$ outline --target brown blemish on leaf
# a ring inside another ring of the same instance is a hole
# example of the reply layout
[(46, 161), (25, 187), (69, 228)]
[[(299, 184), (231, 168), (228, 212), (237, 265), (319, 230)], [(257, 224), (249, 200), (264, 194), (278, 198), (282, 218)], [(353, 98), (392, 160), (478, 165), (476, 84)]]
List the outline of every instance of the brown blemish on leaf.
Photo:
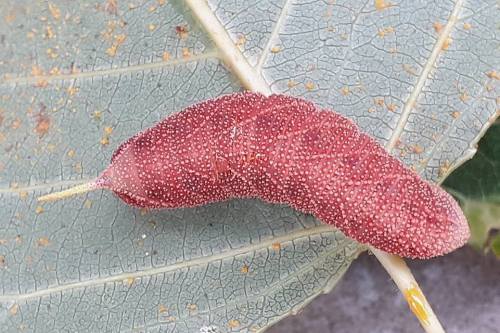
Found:
[(187, 38), (189, 34), (189, 30), (187, 25), (179, 25), (175, 27), (175, 29), (176, 33), (180, 39), (185, 39)]
[(0, 255), (0, 268), (4, 268), (6, 265), (6, 260), (4, 255)]
[(376, 111), (376, 109), (374, 108), (369, 108), (368, 111), (370, 113), (372, 113)]
[(392, 104), (388, 104), (386, 105), (387, 109), (391, 112), (393, 112), (397, 111), (397, 106), (395, 104), (391, 103)]
[(240, 322), (239, 321), (235, 319), (232, 319), (228, 321), (228, 327), (232, 329), (234, 328), (238, 328), (240, 326)]
[(50, 240), (46, 237), (42, 237), (37, 240), (37, 245), (40, 247), (45, 247), (50, 245)]
[(157, 2), (159, 6), (163, 6), (166, 2), (166, 0), (157, 0)]
[(191, 312), (193, 312), (197, 310), (197, 305), (195, 304), (189, 304), (185, 307)]
[(78, 162), (74, 164), (73, 167), (74, 171), (77, 173), (81, 173), (83, 169), (82, 164), (81, 162)]
[(19, 305), (17, 304), (13, 304), (9, 309), (9, 313), (11, 316), (15, 316), (18, 312), (19, 308)]
[(385, 9), (389, 8), (393, 6), (394, 5), (390, 3), (385, 1), (386, 0), (376, 0), (374, 1), (374, 5), (376, 9), (376, 10), (381, 11)]
[(449, 161), (447, 160), (440, 166), (438, 174), (440, 178), (446, 175), (450, 169), (451, 165)]
[(79, 90), (79, 88), (72, 86), (71, 86), (67, 88), (67, 93), (71, 96), (75, 95)]
[(126, 35), (122, 34), (114, 36), (114, 41), (112, 45), (106, 51), (106, 52), (110, 57), (114, 57), (116, 54), (118, 49), (123, 43), (126, 39)]
[(153, 12), (156, 11), (156, 6), (152, 5), (154, 6), (150, 6), (148, 9), (149, 12)]
[(44, 136), (48, 132), (50, 128), (51, 122), (50, 118), (42, 111), (36, 116), (36, 122), (35, 131), (38, 135), (40, 138)]
[(486, 73), (486, 75), (491, 79), (500, 80), (500, 74), (494, 70), (492, 70)]
[(149, 24), (148, 27), (149, 32), (150, 31), (154, 31), (156, 29), (156, 25), (154, 24)]
[(14, 11), (12, 9), (9, 13), (9, 14), (6, 15), (4, 19), (7, 24), (11, 24), (15, 20), (16, 16)]
[(183, 58), (189, 58), (191, 55), (191, 53), (188, 48), (183, 48), (182, 50), (182, 54)]
[(160, 304), (158, 308), (158, 311), (160, 314), (168, 312), (168, 308), (162, 304)]
[(452, 117), (456, 119), (460, 116), (460, 112), (457, 111), (453, 111), (451, 114)]
[(107, 0), (105, 7), (106, 12), (112, 15), (117, 15), (118, 13), (118, 1), (116, 0)]
[(16, 244), (18, 245), (22, 243), (22, 236), (20, 235), (16, 235), (15, 240)]
[(165, 51), (164, 51), (162, 55), (162, 60), (165, 61), (169, 61), (171, 56), (169, 52)]
[(113, 129), (113, 128), (109, 126), (105, 126), (107, 127), (104, 127), (104, 134), (100, 141), (102, 145), (106, 145), (109, 144), (109, 140), (111, 133), (112, 135)]
[(314, 90), (315, 86), (315, 84), (313, 82), (309, 81), (305, 83), (305, 88), (309, 91), (310, 91)]
[(442, 50), (448, 50), (448, 49), (452, 42), (453, 41), (452, 38), (448, 37), (444, 42), (442, 46)]
[(26, 191), (20, 191), (18, 194), (20, 199), (23, 200), (25, 200), (28, 196), (28, 192)]
[(60, 71), (58, 67), (54, 67), (49, 71), (49, 75), (59, 75), (60, 73)]
[(289, 80), (287, 83), (288, 88), (292, 88), (298, 85), (298, 83), (297, 82), (293, 80)]
[(375, 100), (374, 98), (374, 103), (379, 106), (384, 106), (385, 104), (385, 102), (383, 98), (376, 98)]
[(92, 114), (92, 118), (94, 118), (94, 120), (99, 120), (97, 121), (101, 120), (102, 116), (102, 111), (94, 111), (93, 116)]
[(460, 95), (459, 94), (459, 98), (462, 102), (466, 103), (470, 98), (470, 97), (467, 93), (466, 91), (462, 91)]
[(380, 38), (384, 38), (385, 36), (389, 34), (394, 33), (394, 31), (395, 31), (393, 27), (387, 27), (379, 30), (377, 34)]
[(47, 80), (45, 79), (40, 79), (36, 82), (35, 86), (39, 88), (46, 88), (48, 85), (49, 84)]
[(416, 144), (417, 145), (414, 145), (412, 149), (413, 153), (418, 154), (419, 154), (423, 153), (424, 149), (420, 145)]
[(241, 273), (246, 274), (249, 272), (249, 266), (245, 264), (241, 267), (240, 271)]
[(48, 25), (45, 30), (46, 30), (45, 32), (45, 36), (47, 39), (51, 39), (55, 37), (55, 34), (51, 26), (49, 25)]
[(279, 46), (273, 46), (270, 51), (275, 54), (280, 52), (281, 51), (281, 47)]
[(278, 242), (276, 242), (272, 244), (272, 249), (276, 251), (279, 251), (281, 248), (281, 244)]
[(73, 158), (75, 155), (75, 151), (76, 150), (70, 149), (67, 154), (68, 157)]
[(7, 239), (0, 239), (0, 246), (5, 245), (9, 242)]
[(402, 67), (403, 65), (403, 70), (409, 74), (415, 76), (417, 76), (417, 72), (411, 65), (407, 64), (403, 64)]
[(45, 73), (44, 72), (40, 67), (36, 65), (32, 65), (31, 74), (31, 75), (36, 77), (37, 76), (41, 76)]
[(56, 147), (56, 145), (51, 143), (47, 145), (47, 150), (50, 152), (54, 152)]
[(44, 212), (44, 210), (42, 206), (37, 206), (35, 210), (35, 211), (36, 214), (40, 214)]
[(129, 277), (125, 279), (124, 278), (123, 283), (129, 287), (131, 287), (134, 283), (136, 279), (137, 278), (131, 277)]
[(92, 201), (87, 199), (87, 201), (86, 199), (83, 205), (84, 208), (89, 209), (92, 207)]
[(34, 39), (35, 35), (35, 31), (33, 31), (34, 29), (33, 30), (26, 33), (26, 37), (31, 40)]
[(52, 59), (54, 59), (58, 58), (59, 55), (58, 54), (56, 50), (52, 48), (48, 48), (46, 51), (47, 56)]
[(15, 118), (11, 123), (11, 129), (15, 130), (19, 128), (20, 127), (22, 123), (20, 119), (19, 118)]
[(349, 95), (350, 92), (349, 87), (346, 86), (341, 89), (341, 94), (345, 96)]
[(466, 23), (463, 24), (463, 28), (466, 30), (470, 30), (472, 28), (471, 24), (466, 22)]
[(435, 22), (433, 25), (433, 27), (436, 33), (440, 34), (443, 28), (443, 25), (439, 22)]
[(52, 16), (55, 20), (59, 20), (61, 16), (61, 12), (59, 8), (54, 4), (50, 2), (49, 1), (48, 6), (49, 10)]
[(237, 40), (236, 43), (237, 46), (240, 47), (244, 46), (247, 41), (246, 36), (242, 35), (240, 35)]

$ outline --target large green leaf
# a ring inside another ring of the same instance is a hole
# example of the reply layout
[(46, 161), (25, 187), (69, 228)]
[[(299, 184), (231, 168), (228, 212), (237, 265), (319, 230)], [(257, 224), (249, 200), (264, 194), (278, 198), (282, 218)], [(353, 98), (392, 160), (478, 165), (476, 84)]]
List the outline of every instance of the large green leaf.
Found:
[(471, 236), (470, 243), (477, 248), (491, 248), (500, 258), (500, 251), (498, 250), (500, 239), (498, 236), (492, 239), (490, 244), (488, 244), (489, 234), (491, 229), (500, 229), (500, 123), (495, 123), (487, 132), (479, 143), (479, 149), (477, 154), (469, 161), (465, 163), (451, 174), (446, 180), (443, 185), (460, 200), (461, 205), (468, 219), (471, 229)]
[(299, 95), (351, 117), (365, 130), (429, 179), (437, 180), (474, 153), (474, 144), (496, 113), (498, 50), (498, 12), (493, 1), (312, 1), (305, 2), (244, 0), (129, 1), (113, 0), (95, 2), (6, 0), (0, 3), (0, 120), (0, 184), (0, 236), (1, 332), (28, 331), (44, 332), (61, 331), (135, 331), (194, 332), (213, 324), (219, 332), (261, 331), (284, 316), (299, 310), (315, 296), (332, 288), (362, 248), (316, 220), (285, 207), (271, 206), (258, 201), (235, 201), (194, 209), (153, 212), (139, 211), (126, 206), (109, 193), (95, 192), (80, 198), (39, 206), (34, 198), (39, 195), (92, 179), (106, 166), (114, 148), (127, 137), (194, 102), (246, 88)]

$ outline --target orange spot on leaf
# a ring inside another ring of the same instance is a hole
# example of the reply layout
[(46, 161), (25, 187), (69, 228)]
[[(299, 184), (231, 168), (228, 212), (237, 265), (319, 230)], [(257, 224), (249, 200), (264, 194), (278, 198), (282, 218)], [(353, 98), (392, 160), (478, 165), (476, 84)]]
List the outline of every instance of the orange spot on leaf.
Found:
[(40, 247), (45, 247), (50, 245), (50, 240), (46, 237), (42, 237), (37, 240), (37, 245)]
[(388, 8), (393, 6), (393, 4), (389, 3), (384, 0), (375, 0), (374, 3), (376, 10), (380, 11)]

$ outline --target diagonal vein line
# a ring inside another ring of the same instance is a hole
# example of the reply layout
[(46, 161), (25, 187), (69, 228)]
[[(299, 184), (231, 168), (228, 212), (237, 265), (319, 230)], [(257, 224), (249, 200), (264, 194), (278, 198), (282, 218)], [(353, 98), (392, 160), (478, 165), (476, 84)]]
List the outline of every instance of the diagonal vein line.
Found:
[(390, 152), (395, 146), (397, 141), (400, 137), (406, 125), (412, 110), (424, 86), (431, 71), (434, 67), (437, 60), (442, 50), (442, 48), (455, 24), (458, 20), (458, 15), (463, 5), (464, 0), (457, 0), (447, 23), (443, 29), (429, 57), (415, 86), (403, 108), (401, 116), (393, 133), (386, 146), (386, 149)]
[(223, 60), (230, 69), (241, 82), (243, 86), (247, 89), (267, 95), (271, 95), (271, 89), (262, 76), (252, 67), (239, 49), (231, 39), (228, 33), (215, 14), (210, 8), (206, 0), (186, 0), (185, 2), (201, 25), (205, 30), (217, 47), (220, 55)]
[(45, 191), (53, 188), (60, 187), (67, 187), (85, 183), (92, 181), (94, 179), (80, 179), (78, 180), (63, 180), (50, 183), (45, 183), (20, 187), (14, 187), (16, 188), (8, 187), (0, 188), (0, 195), (17, 194), (24, 192)]
[(111, 283), (119, 282), (131, 278), (140, 278), (170, 272), (183, 269), (188, 269), (197, 266), (201, 266), (213, 262), (222, 260), (266, 248), (277, 242), (281, 243), (318, 234), (336, 231), (331, 225), (322, 224), (317, 226), (292, 232), (282, 236), (269, 238), (261, 242), (238, 248), (210, 256), (202, 257), (184, 261), (161, 267), (147, 269), (143, 271), (124, 273), (108, 277), (76, 282), (57, 286), (51, 286), (46, 289), (20, 294), (9, 294), (0, 296), (0, 302), (17, 302), (29, 299), (46, 296), (55, 293), (59, 293), (68, 290), (84, 288)]
[(217, 58), (217, 52), (212, 51), (211, 51), (197, 55), (193, 55), (188, 58), (184, 58), (174, 59), (170, 61), (158, 62), (110, 69), (76, 73), (72, 74), (46, 75), (27, 77), (23, 77), (11, 78), (0, 80), (0, 85), (11, 84), (35, 84), (41, 80), (49, 82), (53, 81), (77, 79), (80, 78), (86, 78), (100, 76), (113, 75), (133, 72), (172, 66), (193, 62), (205, 59), (213, 58)]
[[(244, 302), (249, 303), (254, 300), (261, 298), (267, 298), (281, 286), (286, 286), (286, 283), (299, 278), (304, 273), (310, 271), (315, 271), (320, 263), (324, 262), (327, 257), (343, 252), (347, 252), (350, 240), (347, 238), (338, 243), (332, 250), (320, 254), (305, 265), (281, 279), (279, 279), (266, 286), (261, 293), (250, 295), (251, 296), (246, 295)], [(241, 299), (236, 299), (217, 306), (196, 312), (197, 316), (208, 315), (212, 312), (230, 308), (235, 306), (236, 308)], [(349, 266), (349, 259), (355, 258), (357, 255), (357, 251), (353, 250), (348, 256), (344, 256), (348, 259), (337, 266), (334, 273), (330, 275), (329, 279), (336, 279), (345, 272), (341, 271)], [(156, 328), (164, 323), (160, 321), (151, 325), (146, 325), (122, 332), (123, 333), (141, 329), (142, 330)], [(328, 283), (328, 278), (325, 282), (312, 292), (312, 295), (317, 295), (322, 292)], [(176, 319), (183, 320), (189, 320), (190, 314), (186, 315), (181, 315)], [(272, 321), (277, 323), (278, 320)]]
[(269, 38), (267, 43), (264, 48), (261, 56), (256, 67), (257, 72), (260, 72), (264, 63), (268, 56), (271, 48), (271, 46), (274, 41), (279, 34), (280, 29), (284, 22), (288, 13), (288, 10), (291, 4), (292, 0), (286, 0), (286, 1), (282, 9), (278, 19)]

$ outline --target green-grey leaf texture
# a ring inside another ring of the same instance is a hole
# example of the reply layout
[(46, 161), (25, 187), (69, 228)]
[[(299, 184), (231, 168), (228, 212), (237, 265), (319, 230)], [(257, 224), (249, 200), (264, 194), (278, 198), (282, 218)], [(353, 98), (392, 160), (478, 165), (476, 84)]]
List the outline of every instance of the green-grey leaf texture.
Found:
[(223, 49), (209, 27), (196, 23), (206, 1), (100, 1), (96, 2), (7, 0), (0, 3), (0, 282), (0, 324), (3, 332), (196, 332), (213, 324), (219, 332), (259, 332), (288, 314), (296, 312), (317, 295), (332, 288), (362, 248), (313, 218), (284, 207), (267, 205), (257, 200), (232, 201), (193, 209), (147, 212), (128, 207), (108, 192), (97, 191), (79, 198), (38, 206), (36, 196), (94, 178), (108, 163), (112, 152), (122, 140), (194, 102), (243, 89), (239, 63), (228, 63), (227, 49), (243, 56), (251, 77), (260, 78), (274, 92), (301, 96), (348, 116), (426, 178), (436, 181), (475, 152), (475, 143), (494, 118), (497, 109), (498, 83), (499, 12), (495, 1), (385, 1), (378, 9), (374, 1), (308, 1), (210, 0), (205, 15), (214, 19), (235, 44)]

